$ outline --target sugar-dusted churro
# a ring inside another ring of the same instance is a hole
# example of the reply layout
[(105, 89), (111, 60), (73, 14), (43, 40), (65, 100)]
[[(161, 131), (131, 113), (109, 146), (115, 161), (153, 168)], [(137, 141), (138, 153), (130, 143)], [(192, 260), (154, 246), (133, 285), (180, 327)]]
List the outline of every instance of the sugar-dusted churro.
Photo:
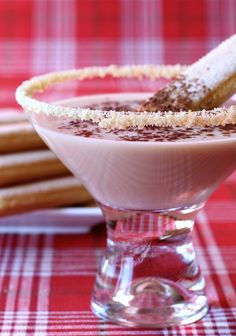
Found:
[(140, 106), (140, 111), (148, 111), (152, 112), (161, 111), (173, 111), (210, 109), (217, 107), (224, 103), (236, 90), (236, 33), (191, 66), (168, 85), (159, 91)]
[(57, 158), (50, 150), (44, 149), (46, 150), (41, 150), (9, 154), (0, 155), (0, 187), (9, 186), (15, 184), (23, 183), (31, 181), (42, 180), (48, 178), (53, 178), (53, 177), (69, 175), (70, 173), (68, 170)]
[(0, 116), (0, 125), (7, 124), (9, 124), (23, 122), (27, 121), (27, 118), (25, 114), (15, 109), (7, 108), (5, 109), (1, 109)]
[(61, 206), (81, 204), (91, 201), (92, 197), (77, 179), (73, 177), (64, 177), (62, 178), (51, 179), (46, 181), (27, 184), (14, 187), (0, 189), (0, 216), (23, 212), (31, 210)]
[(24, 150), (29, 150), (46, 148), (45, 144), (37, 134), (32, 126), (27, 122), (22, 122), (20, 123), (8, 124), (4, 125), (0, 125), (0, 154), (14, 152)]

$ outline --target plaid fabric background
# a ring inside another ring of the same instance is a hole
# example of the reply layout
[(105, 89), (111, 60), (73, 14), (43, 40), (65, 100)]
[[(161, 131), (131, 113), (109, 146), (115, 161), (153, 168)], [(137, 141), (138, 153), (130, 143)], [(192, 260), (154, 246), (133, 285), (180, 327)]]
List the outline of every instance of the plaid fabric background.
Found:
[(211, 308), (208, 314), (200, 321), (191, 325), (157, 330), (135, 329), (128, 329), (99, 320), (91, 313), (89, 305), (96, 270), (105, 245), (105, 230), (104, 226), (95, 227), (90, 233), (77, 235), (56, 234), (46, 235), (19, 235), (9, 234), (0, 236), (1, 257), (0, 262), (0, 332), (2, 336), (21, 336), (25, 335), (44, 336), (117, 336), (122, 335), (126, 336), (139, 335), (146, 336), (150, 335), (167, 336), (174, 335), (189, 336), (236, 335), (236, 257), (235, 232), (236, 204), (236, 175), (232, 175), (211, 198), (206, 207), (199, 215), (195, 227), (194, 238), (197, 254), (207, 285), (207, 293)]
[[(31, 335), (38, 336), (67, 336), (163, 335), (236, 335), (236, 242), (235, 238), (236, 210), (236, 176), (232, 175), (210, 199), (206, 208), (198, 217), (195, 233), (195, 244), (197, 248), (198, 257), (207, 281), (207, 290), (211, 306), (210, 312), (203, 320), (189, 326), (159, 330), (135, 330), (123, 328), (100, 321), (90, 312), (89, 305), (92, 288), (97, 265), (105, 245), (105, 233), (102, 227), (96, 228), (90, 233), (82, 235), (36, 235), (25, 235), (9, 234), (0, 236), (0, 332), (2, 336), (14, 335), (19, 336)], [(236, 32), (236, 0), (60, 0), (0, 0), (0, 107), (17, 106), (14, 97), (15, 87), (22, 81), (33, 75), (56, 70), (93, 65), (148, 63), (191, 63), (223, 39)]]
[(12, 92), (9, 88), (13, 88), (23, 80), (33, 75), (50, 71), (93, 65), (151, 63), (178, 63), (187, 64), (191, 63), (223, 39), (236, 32), (236, 0), (231, 0), (0, 0), (0, 77), (4, 86), (0, 94), (0, 105), (5, 106), (10, 104), (15, 104)]

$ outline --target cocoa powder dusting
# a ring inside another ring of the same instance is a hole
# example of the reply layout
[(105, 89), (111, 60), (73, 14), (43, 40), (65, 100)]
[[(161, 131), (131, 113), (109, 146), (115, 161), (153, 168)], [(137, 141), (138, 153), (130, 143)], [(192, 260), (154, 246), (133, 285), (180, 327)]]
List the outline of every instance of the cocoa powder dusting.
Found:
[[(186, 81), (184, 75), (181, 75), (177, 77), (177, 79), (172, 81), (165, 87), (157, 92), (145, 102), (141, 104), (138, 110), (141, 111), (153, 112), (162, 111), (160, 112), (171, 111), (176, 112), (185, 110), (194, 110), (196, 106), (196, 102), (192, 99), (200, 90), (204, 93), (204, 97), (208, 95), (210, 91), (204, 83), (199, 79), (195, 79), (191, 81)], [(206, 107), (199, 104), (198, 107), (199, 109), (203, 109)]]
[[(141, 129), (135, 128), (128, 128), (124, 130), (118, 129), (114, 129), (110, 130), (101, 128), (96, 124), (88, 121), (74, 120), (69, 120), (65, 119), (58, 124), (58, 129), (66, 133), (90, 138), (101, 139), (113, 139), (123, 141), (143, 141), (162, 142), (167, 141), (171, 142), (185, 140), (193, 140), (200, 137), (204, 140), (215, 137), (215, 133), (218, 132), (223, 136), (236, 135), (236, 125), (230, 125), (200, 128), (170, 127), (159, 127), (147, 126)], [(141, 101), (129, 102), (122, 102), (122, 104), (117, 101), (112, 102), (106, 102), (84, 106), (93, 109), (100, 109), (108, 111), (110, 110), (123, 111), (136, 111), (142, 102)]]

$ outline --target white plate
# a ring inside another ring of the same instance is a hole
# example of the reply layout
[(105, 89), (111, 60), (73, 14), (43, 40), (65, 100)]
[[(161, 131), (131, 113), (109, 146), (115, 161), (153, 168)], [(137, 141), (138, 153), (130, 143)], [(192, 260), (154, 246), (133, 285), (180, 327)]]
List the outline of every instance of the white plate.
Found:
[(34, 233), (40, 234), (41, 233), (85, 233), (89, 231), (92, 227), (96, 225), (105, 222), (101, 210), (97, 207), (79, 207), (77, 208), (72, 208), (50, 209), (41, 210), (8, 216), (0, 218), (0, 233), (15, 233), (19, 234)]

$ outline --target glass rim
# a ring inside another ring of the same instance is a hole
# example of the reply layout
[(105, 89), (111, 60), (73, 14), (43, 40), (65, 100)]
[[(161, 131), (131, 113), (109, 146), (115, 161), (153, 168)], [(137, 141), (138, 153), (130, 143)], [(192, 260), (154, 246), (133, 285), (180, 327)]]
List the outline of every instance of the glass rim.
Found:
[(57, 117), (63, 117), (97, 123), (100, 127), (110, 129), (142, 128), (146, 126), (163, 127), (189, 127), (224, 126), (228, 124), (236, 124), (236, 104), (229, 107), (221, 107), (210, 110), (188, 111), (182, 111), (174, 112), (170, 111), (162, 112), (145, 112), (118, 111), (112, 110), (106, 111), (99, 109), (95, 109), (79, 107), (72, 107), (62, 106), (51, 103), (47, 103), (34, 98), (35, 94), (44, 92), (48, 88), (56, 84), (62, 83), (67, 81), (76, 80), (82, 81), (86, 79), (99, 78), (101, 79), (108, 75), (117, 78), (135, 78), (139, 79), (146, 77), (153, 79), (163, 78), (170, 79), (175, 77), (182, 73), (187, 67), (182, 65), (177, 64), (175, 65), (141, 65), (121, 66), (111, 65), (103, 67), (87, 67), (56, 72), (52, 72), (37, 76), (23, 82), (16, 90), (16, 100), (22, 108), (30, 112), (49, 115)]

